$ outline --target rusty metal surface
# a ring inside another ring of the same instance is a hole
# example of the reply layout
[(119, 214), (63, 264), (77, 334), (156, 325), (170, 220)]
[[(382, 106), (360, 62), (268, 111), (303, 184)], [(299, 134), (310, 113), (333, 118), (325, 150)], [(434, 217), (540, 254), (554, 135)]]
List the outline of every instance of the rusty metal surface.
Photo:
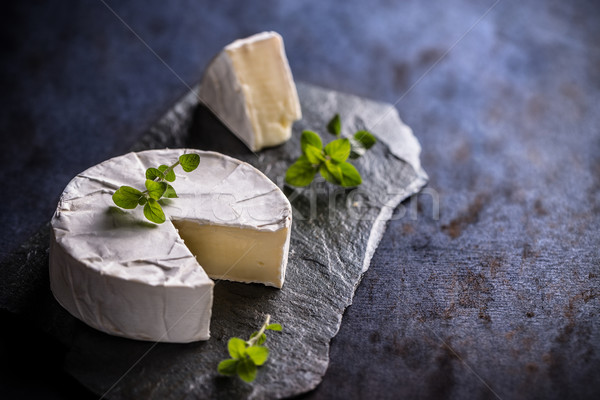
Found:
[[(190, 85), (198, 81), (203, 67), (225, 42), (258, 31), (271, 28), (282, 33), (296, 79), (393, 103), (421, 141), (423, 165), (431, 177), (428, 191), (398, 209), (331, 347), (331, 365), (321, 386), (306, 398), (593, 398), (599, 395), (600, 336), (598, 319), (600, 282), (600, 8), (594, 1), (467, 2), (321, 2), (265, 3), (248, 9), (229, 1), (210, 6), (191, 2), (166, 6), (161, 2), (114, 4), (115, 11)], [(6, 61), (1, 65), (3, 111), (0, 124), (4, 146), (0, 166), (6, 174), (4, 208), (0, 215), (2, 258), (7, 256), (49, 219), (59, 194), (72, 175), (110, 156), (122, 153), (187, 89), (100, 3), (23, 4), (2, 14)], [(69, 397), (43, 376), (61, 363), (60, 354), (40, 362), (46, 369), (12, 368), (19, 378), (5, 379), (8, 393), (22, 394), (26, 387), (56, 398)], [(19, 335), (3, 333), (3, 354), (19, 367), (18, 357), (34, 356), (27, 351), (36, 335), (18, 326), (18, 317), (3, 317)], [(435, 198), (439, 199), (439, 219), (435, 214)]]

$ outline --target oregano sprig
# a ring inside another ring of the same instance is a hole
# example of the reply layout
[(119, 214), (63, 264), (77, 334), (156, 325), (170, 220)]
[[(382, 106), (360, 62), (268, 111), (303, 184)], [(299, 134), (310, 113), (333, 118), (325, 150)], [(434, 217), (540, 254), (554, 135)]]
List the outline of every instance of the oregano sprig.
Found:
[(269, 356), (269, 349), (263, 345), (267, 339), (266, 330), (281, 331), (283, 327), (277, 323), (270, 323), (270, 316), (268, 313), (260, 330), (253, 333), (247, 341), (237, 337), (232, 337), (228, 342), (228, 351), (231, 358), (221, 361), (218, 365), (218, 372), (224, 375), (237, 375), (246, 382), (252, 382), (256, 377), (257, 371), (257, 367), (262, 366), (267, 360)]
[(180, 165), (185, 172), (190, 172), (196, 169), (200, 162), (200, 158), (198, 154), (182, 154), (175, 163), (169, 166), (165, 165), (161, 165), (156, 168), (148, 168), (145, 173), (145, 183), (146, 191), (141, 191), (129, 186), (122, 186), (113, 194), (112, 198), (115, 204), (120, 207), (126, 209), (134, 209), (139, 205), (144, 206), (143, 211), (145, 217), (152, 222), (160, 224), (166, 221), (164, 212), (159, 201), (163, 198), (178, 198), (177, 194), (175, 190), (168, 182), (173, 182), (176, 178), (174, 170), (176, 166)]
[(303, 131), (301, 137), (301, 145), (302, 155), (287, 169), (285, 177), (286, 183), (295, 186), (308, 186), (312, 181), (318, 171), (325, 180), (344, 187), (354, 187), (362, 184), (362, 177), (355, 167), (346, 160), (351, 159), (356, 159), (360, 157), (376, 143), (376, 138), (369, 132), (365, 130), (359, 130), (351, 138), (341, 138), (341, 121), (338, 113), (328, 122), (326, 130), (337, 138), (324, 146), (321, 137), (315, 132), (308, 130)]

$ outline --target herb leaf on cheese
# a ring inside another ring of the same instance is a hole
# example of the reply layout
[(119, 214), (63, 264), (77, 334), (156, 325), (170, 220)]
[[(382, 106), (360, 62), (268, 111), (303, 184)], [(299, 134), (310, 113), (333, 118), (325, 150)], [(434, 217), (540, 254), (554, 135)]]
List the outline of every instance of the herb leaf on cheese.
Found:
[(196, 169), (198, 166), (200, 162), (200, 158), (198, 154), (184, 154), (179, 157), (179, 162), (185, 172), (190, 172)]
[(152, 198), (156, 200), (160, 199), (163, 195), (167, 188), (167, 184), (163, 182), (158, 182), (148, 179), (146, 179), (145, 184), (147, 191), (148, 195)]
[(182, 154), (177, 161), (170, 166), (165, 165), (161, 165), (156, 168), (148, 168), (145, 173), (145, 184), (146, 189), (144, 192), (129, 186), (122, 186), (116, 190), (112, 197), (114, 203), (121, 208), (130, 209), (134, 209), (139, 205), (144, 207), (143, 210), (144, 216), (150, 221), (159, 224), (165, 222), (166, 218), (161, 205), (159, 201), (164, 198), (178, 198), (177, 194), (174, 188), (166, 182), (171, 182), (175, 181), (176, 177), (174, 170), (176, 166), (180, 165), (185, 172), (190, 172), (196, 169), (200, 162), (199, 154)]
[(157, 178), (162, 178), (163, 176), (163, 174), (159, 169), (150, 167), (152, 168), (150, 168), (147, 169), (145, 175), (147, 180), (154, 180)]
[(127, 209), (132, 209), (136, 208), (140, 200), (140, 199), (144, 197), (142, 192), (132, 187), (128, 186), (121, 186), (112, 196), (113, 200), (117, 206)]
[(327, 181), (343, 187), (354, 187), (362, 184), (362, 178), (356, 168), (347, 162), (348, 159), (356, 159), (364, 155), (368, 149), (374, 146), (377, 140), (374, 135), (365, 130), (359, 130), (351, 137), (341, 139), (341, 120), (338, 113), (328, 123), (326, 127), (327, 131), (338, 138), (324, 146), (321, 137), (315, 132), (308, 130), (303, 131), (300, 139), (302, 154), (286, 171), (285, 182), (292, 186), (301, 187), (309, 185), (314, 179), (317, 172)]
[(163, 192), (163, 197), (168, 198), (178, 198), (176, 192), (172, 186), (167, 184), (167, 187), (164, 193)]
[(143, 213), (147, 219), (158, 224), (165, 222), (165, 215), (160, 204), (153, 198), (151, 197), (147, 199), (147, 203), (144, 206)]
[[(162, 165), (158, 167), (158, 169), (159, 171), (164, 174), (164, 179), (169, 182), (171, 182), (175, 181), (176, 177), (176, 176), (172, 168), (169, 168), (169, 167), (165, 165)], [(163, 173), (168, 170), (169, 171), (165, 174)]]
[(218, 372), (224, 375), (233, 375), (237, 374), (239, 378), (249, 383), (255, 380), (257, 372), (257, 367), (262, 365), (268, 360), (269, 354), (269, 349), (263, 345), (267, 338), (265, 332), (266, 330), (281, 331), (283, 327), (277, 323), (270, 324), (270, 315), (267, 314), (265, 320), (260, 330), (253, 333), (247, 341), (236, 337), (229, 339), (228, 344), (228, 351), (231, 358), (224, 360), (219, 363), (217, 368)]

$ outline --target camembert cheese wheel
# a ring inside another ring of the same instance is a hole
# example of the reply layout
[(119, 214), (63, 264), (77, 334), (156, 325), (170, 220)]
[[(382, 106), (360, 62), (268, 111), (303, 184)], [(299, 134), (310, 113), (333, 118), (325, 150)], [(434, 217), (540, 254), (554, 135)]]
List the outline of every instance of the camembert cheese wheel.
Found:
[[(51, 222), (50, 269), (51, 289), (58, 302), (73, 315), (89, 325), (107, 333), (134, 339), (167, 342), (188, 342), (208, 339), (214, 284), (213, 280), (225, 279), (240, 282), (254, 282), (281, 288), (284, 282), (289, 247), (292, 213), (289, 201), (276, 185), (251, 165), (218, 153), (186, 149), (173, 150), (154, 150), (128, 154), (105, 161), (77, 175), (65, 188)], [(141, 206), (134, 210), (124, 210), (113, 204), (112, 195), (120, 186), (125, 185), (142, 189), (146, 169), (163, 164), (170, 165), (186, 152), (200, 154), (199, 168), (188, 174), (176, 169), (177, 179), (172, 185), (180, 198), (164, 200), (163, 208), (168, 221), (159, 225), (146, 221)]]

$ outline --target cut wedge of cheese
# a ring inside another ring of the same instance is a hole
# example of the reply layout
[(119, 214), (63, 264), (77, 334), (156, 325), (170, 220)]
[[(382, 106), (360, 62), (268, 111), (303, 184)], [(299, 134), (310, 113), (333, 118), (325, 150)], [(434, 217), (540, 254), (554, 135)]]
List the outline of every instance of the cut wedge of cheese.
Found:
[(263, 32), (244, 39), (237, 40), (227, 46), (211, 61), (204, 74), (199, 91), (202, 102), (216, 114), (222, 122), (246, 144), (253, 151), (283, 143), (291, 137), (291, 127), (294, 121), (301, 118), (301, 109), (296, 89), (286, 56), (281, 36), (274, 32)]
[[(210, 278), (259, 283), (280, 288), (284, 282), (288, 254), (292, 213), (290, 203), (277, 186), (258, 170), (246, 163), (217, 153), (192, 150), (152, 150), (114, 158), (92, 167), (75, 177), (66, 187), (51, 222), (52, 234), (50, 249), (50, 280), (52, 292), (61, 305), (76, 317), (93, 327), (110, 334), (136, 339), (166, 342), (188, 342), (208, 339), (214, 283)], [(179, 172), (173, 186), (180, 198), (165, 200), (163, 207), (168, 220), (163, 224), (157, 225), (145, 220), (140, 206), (134, 210), (123, 210), (114, 205), (111, 194), (122, 185), (142, 188), (145, 169), (163, 164), (171, 165), (184, 151), (200, 154), (200, 167), (191, 173)]]

